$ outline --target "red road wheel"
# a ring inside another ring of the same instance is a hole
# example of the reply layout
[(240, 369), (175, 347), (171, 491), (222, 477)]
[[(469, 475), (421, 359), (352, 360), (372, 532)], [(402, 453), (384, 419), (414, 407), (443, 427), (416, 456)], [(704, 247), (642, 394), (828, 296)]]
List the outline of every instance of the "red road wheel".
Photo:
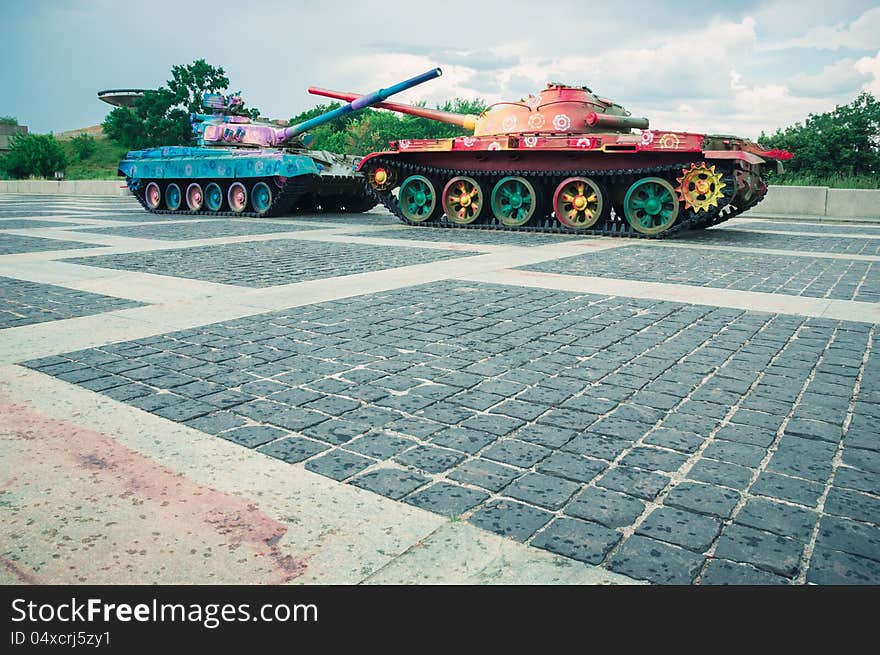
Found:
[(480, 185), (473, 177), (459, 176), (451, 179), (444, 187), (442, 196), (443, 208), (448, 219), (455, 224), (464, 225), (472, 223), (480, 217), (484, 208), (484, 195)]
[(594, 226), (605, 213), (607, 204), (601, 187), (591, 179), (583, 177), (572, 177), (564, 180), (559, 184), (554, 194), (553, 203), (554, 212), (558, 221), (567, 228), (575, 230), (586, 229)]
[(227, 198), (229, 207), (232, 212), (239, 213), (244, 212), (247, 206), (248, 194), (245, 186), (240, 182), (233, 182), (230, 186), (227, 193)]
[(155, 210), (159, 208), (162, 198), (161, 190), (159, 186), (156, 182), (149, 182), (145, 189), (145, 203), (150, 210)]
[(196, 183), (191, 183), (187, 188), (185, 196), (186, 198), (187, 207), (192, 211), (201, 211), (204, 204), (204, 193), (200, 184)]

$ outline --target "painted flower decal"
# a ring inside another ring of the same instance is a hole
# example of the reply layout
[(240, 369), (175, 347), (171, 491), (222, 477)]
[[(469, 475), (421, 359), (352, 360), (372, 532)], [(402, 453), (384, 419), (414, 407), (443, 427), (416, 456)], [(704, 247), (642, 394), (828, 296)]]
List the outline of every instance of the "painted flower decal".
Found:
[(476, 143), (476, 138), (469, 136), (462, 138), (462, 142), (465, 147), (470, 148)]
[(538, 141), (537, 137), (533, 136), (527, 136), (529, 137), (525, 137), (524, 142), (527, 147), (532, 148), (536, 146)]
[(184, 168), (184, 174), (187, 176), (191, 176), (193, 171), (192, 165), (190, 164), (186, 164)]
[(664, 149), (674, 149), (679, 147), (680, 143), (680, 138), (676, 134), (672, 133), (666, 133), (660, 138), (659, 142), (659, 146)]
[(263, 171), (264, 167), (264, 162), (261, 160), (257, 160), (254, 165), (254, 167), (255, 171), (259, 173)]
[(530, 116), (528, 123), (531, 128), (537, 130), (541, 129), (545, 123), (545, 117), (541, 113), (537, 113)]
[(398, 141), (398, 145), (400, 149), (406, 149), (410, 147), (411, 143), (411, 141), (407, 139), (403, 139)]
[(587, 149), (591, 147), (591, 140), (585, 137), (581, 137), (576, 143), (576, 147), (583, 149)]
[(540, 104), (542, 99), (541, 95), (535, 96), (531, 95), (525, 100), (525, 104), (531, 107), (536, 107)]
[(512, 115), (508, 115), (502, 122), (502, 129), (506, 131), (511, 131), (516, 127), (517, 121), (516, 116)]
[(499, 142), (495, 141), (490, 144), (487, 149), (490, 151), (494, 151), (501, 150), (501, 145)]
[(641, 136), (641, 144), (644, 146), (649, 146), (654, 140), (654, 135), (653, 131), (649, 130), (643, 130)]
[(569, 116), (565, 114), (557, 114), (552, 121), (553, 125), (556, 130), (561, 132), (566, 131), (570, 128), (571, 124), (571, 120)]

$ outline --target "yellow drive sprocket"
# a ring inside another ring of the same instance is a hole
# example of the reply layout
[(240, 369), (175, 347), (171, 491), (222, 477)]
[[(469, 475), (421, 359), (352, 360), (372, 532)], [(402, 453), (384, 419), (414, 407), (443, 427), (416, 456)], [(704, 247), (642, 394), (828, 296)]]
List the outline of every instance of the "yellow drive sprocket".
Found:
[(695, 212), (708, 211), (712, 207), (718, 205), (719, 199), (723, 198), (722, 189), (726, 187), (726, 183), (722, 179), (722, 174), (715, 171), (715, 165), (708, 166), (703, 162), (698, 165), (692, 162), (690, 169), (682, 168), (682, 176), (677, 178), (679, 186), (675, 189), (686, 209), (693, 208)]

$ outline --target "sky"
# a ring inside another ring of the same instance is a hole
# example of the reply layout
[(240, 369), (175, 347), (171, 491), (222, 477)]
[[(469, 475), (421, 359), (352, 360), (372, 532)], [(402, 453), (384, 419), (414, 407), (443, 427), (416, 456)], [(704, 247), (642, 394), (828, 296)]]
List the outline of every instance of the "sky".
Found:
[(758, 136), (851, 101), (863, 89), (880, 96), (880, 2), (856, 0), (723, 0), (588, 1), (584, 0), (442, 0), (359, 0), (351, 3), (332, 0), (215, 0), (199, 3), (169, 0), (0, 0), (0, 115), (14, 115), (33, 132), (58, 132), (99, 124), (111, 107), (96, 99), (97, 90), (112, 88), (153, 88), (165, 83), (172, 66), (202, 58), (225, 69), (233, 88), (268, 117), (285, 119), (324, 100), (307, 94), (308, 85), (365, 93), (439, 65), (444, 76), (395, 97), (398, 101), (438, 103), (455, 96), (493, 101), (516, 100), (539, 91), (550, 81), (583, 85), (626, 106), (634, 115), (649, 117), (652, 128)]

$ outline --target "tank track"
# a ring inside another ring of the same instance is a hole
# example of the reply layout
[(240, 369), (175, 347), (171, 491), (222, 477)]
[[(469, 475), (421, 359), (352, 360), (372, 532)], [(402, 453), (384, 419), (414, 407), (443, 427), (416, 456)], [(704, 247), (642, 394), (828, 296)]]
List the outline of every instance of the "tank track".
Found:
[[(387, 208), (404, 224), (415, 227), (426, 227), (572, 234), (649, 239), (668, 238), (690, 229), (699, 229), (728, 220), (732, 215), (722, 215), (722, 211), (728, 207), (732, 196), (732, 186), (728, 184), (728, 192), (721, 203), (710, 211), (697, 213), (682, 208), (676, 221), (670, 228), (660, 234), (648, 235), (637, 231), (621, 216), (615, 212), (593, 227), (580, 230), (568, 229), (546, 211), (543, 216), (533, 218), (526, 226), (504, 226), (496, 217), (490, 215), (468, 225), (459, 225), (447, 220), (444, 215), (434, 220), (415, 223), (405, 218), (390, 190), (380, 191), (374, 190), (365, 176), (364, 185), (369, 193)], [(585, 169), (548, 172), (544, 171), (505, 171), (503, 175), (515, 175), (547, 184), (552, 180), (575, 176), (589, 177), (607, 183), (632, 183), (635, 179), (646, 176), (664, 177), (675, 185), (675, 177), (681, 174), (681, 163), (648, 168), (607, 170), (593, 170)], [(400, 162), (385, 158), (375, 158), (374, 162), (399, 172), (399, 180), (414, 174), (446, 179), (459, 175), (468, 175), (480, 181), (499, 177), (498, 172), (482, 172), (424, 166), (407, 162)]]
[(314, 181), (313, 185), (298, 198), (289, 209), (294, 212), (363, 213), (374, 207), (378, 202), (371, 196), (364, 192), (361, 176), (327, 174), (318, 176)]
[[(302, 175), (292, 178), (288, 178), (277, 196), (268, 212), (261, 214), (254, 212), (211, 211), (207, 210), (193, 211), (187, 208), (175, 210), (161, 209), (151, 209), (146, 205), (144, 190), (149, 180), (142, 180), (137, 190), (132, 190), (132, 193), (147, 212), (158, 214), (209, 216), (266, 218), (283, 215), (289, 211), (296, 201), (307, 189), (314, 175)], [(273, 183), (270, 178), (265, 178), (264, 182)], [(203, 180), (204, 185), (214, 180)], [(130, 190), (131, 188), (131, 181), (127, 179)]]
[[(766, 192), (757, 197), (752, 201), (741, 206), (735, 206), (731, 204), (726, 207), (716, 216), (707, 223), (695, 226), (695, 229), (705, 229), (719, 224), (736, 217), (760, 203), (766, 196)], [(729, 207), (729, 211), (723, 211)]]

